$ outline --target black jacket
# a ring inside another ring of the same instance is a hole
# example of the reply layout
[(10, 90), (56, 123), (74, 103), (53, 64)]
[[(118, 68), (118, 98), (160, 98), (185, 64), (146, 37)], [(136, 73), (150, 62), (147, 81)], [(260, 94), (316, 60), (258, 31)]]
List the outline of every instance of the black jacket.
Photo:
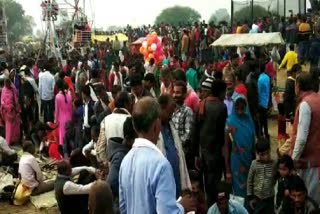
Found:
[(295, 85), (295, 81), (292, 79), (288, 78), (286, 82), (286, 85), (284, 95), (284, 104), (285, 114), (286, 118), (294, 117), (295, 111), (296, 102)]
[(115, 199), (119, 197), (119, 176), (120, 166), (123, 159), (128, 152), (129, 148), (123, 144), (123, 139), (121, 138), (116, 137), (114, 138), (110, 138), (108, 143), (107, 154), (107, 158), (110, 163), (110, 167), (108, 179), (108, 182), (111, 187), (113, 194), (113, 196)]
[[(199, 110), (197, 111), (194, 125), (193, 130), (193, 145), (195, 153), (194, 155), (198, 157), (201, 152), (201, 157), (206, 160), (207, 163), (210, 162), (210, 167), (214, 168), (215, 167), (224, 165), (218, 162), (222, 159), (222, 148), (224, 144), (225, 140), (225, 131), (224, 131), (227, 115), (227, 107), (222, 101), (218, 100), (212, 101), (206, 101), (204, 111), (204, 115), (200, 116)], [(200, 147), (200, 152), (198, 151)]]

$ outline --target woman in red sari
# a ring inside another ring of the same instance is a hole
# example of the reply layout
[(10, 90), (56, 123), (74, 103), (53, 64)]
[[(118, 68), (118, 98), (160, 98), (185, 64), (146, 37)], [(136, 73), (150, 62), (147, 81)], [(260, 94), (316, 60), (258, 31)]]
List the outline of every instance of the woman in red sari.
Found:
[(9, 145), (13, 143), (14, 142), (19, 142), (20, 140), (20, 121), (21, 123), (20, 114), (20, 107), (18, 103), (18, 100), (17, 91), (15, 87), (9, 78), (8, 77), (5, 81), (5, 85), (1, 93), (1, 113), (3, 118), (5, 122), (6, 134), (6, 141)]

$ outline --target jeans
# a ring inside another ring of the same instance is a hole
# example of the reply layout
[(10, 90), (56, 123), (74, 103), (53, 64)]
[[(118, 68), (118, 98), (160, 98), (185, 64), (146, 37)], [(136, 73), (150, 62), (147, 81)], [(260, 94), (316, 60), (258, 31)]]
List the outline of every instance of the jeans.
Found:
[(299, 43), (298, 52), (299, 59), (299, 63), (303, 64), (305, 61), (309, 59), (309, 55), (310, 43), (307, 41), (303, 41)]
[(50, 100), (47, 100), (49, 101), (43, 100), (41, 100), (41, 104), (44, 114), (44, 123), (51, 122), (55, 121), (54, 120), (54, 114), (55, 106), (54, 99)]

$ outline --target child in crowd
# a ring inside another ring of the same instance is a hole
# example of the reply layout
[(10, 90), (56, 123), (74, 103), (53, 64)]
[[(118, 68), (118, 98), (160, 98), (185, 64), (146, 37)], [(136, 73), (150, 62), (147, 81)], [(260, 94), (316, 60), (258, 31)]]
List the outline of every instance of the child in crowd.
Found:
[(292, 158), (288, 155), (284, 155), (278, 160), (277, 167), (277, 173), (275, 178), (277, 183), (276, 186), (277, 186), (276, 203), (276, 208), (278, 209), (281, 205), (284, 198), (289, 195), (288, 184), (290, 179), (295, 172), (294, 165)]
[(59, 130), (56, 124), (49, 122), (47, 124), (46, 130), (39, 130), (38, 133), (40, 141), (40, 146), (39, 150), (40, 154), (40, 158), (42, 158), (42, 154), (48, 152), (48, 156), (53, 159), (57, 161), (59, 161), (63, 159), (62, 152), (62, 148), (59, 144)]
[(266, 213), (270, 214), (274, 213), (274, 176), (276, 168), (276, 161), (271, 160), (270, 151), (270, 146), (269, 142), (265, 139), (259, 139), (256, 145), (257, 160), (252, 161), (251, 166), (249, 172), (247, 184), (247, 191), (248, 199), (250, 204), (250, 208), (253, 209), (253, 214), (262, 214)]
[(192, 187), (192, 194), (196, 201), (197, 214), (206, 214), (207, 209), (207, 203), (206, 201), (204, 192), (202, 191), (200, 187), (201, 185), (201, 177), (198, 171), (194, 170), (191, 170), (189, 173), (191, 183)]

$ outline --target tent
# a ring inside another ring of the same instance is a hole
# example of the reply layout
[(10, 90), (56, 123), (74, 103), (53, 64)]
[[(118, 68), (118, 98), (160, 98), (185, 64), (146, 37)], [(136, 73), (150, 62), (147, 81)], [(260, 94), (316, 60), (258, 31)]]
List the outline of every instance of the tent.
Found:
[(284, 40), (279, 32), (275, 32), (277, 33), (267, 33), (247, 34), (225, 34), (223, 35), (218, 39), (209, 46), (218, 47), (234, 47), (255, 46), (277, 45), (285, 44)]
[(135, 41), (131, 43), (130, 48), (132, 54), (138, 54), (140, 53), (139, 49), (140, 51), (140, 46), (141, 48), (143, 41), (147, 38), (145, 37), (141, 37)]
[(97, 40), (99, 42), (106, 42), (107, 38), (111, 39), (110, 40), (110, 41), (114, 41), (116, 36), (117, 36), (119, 41), (121, 42), (128, 41), (128, 37), (125, 34), (119, 33), (111, 35), (96, 35), (92, 34), (92, 41)]
[(143, 41), (147, 38), (145, 37), (141, 37), (135, 41), (130, 44), (132, 45), (142, 45)]

